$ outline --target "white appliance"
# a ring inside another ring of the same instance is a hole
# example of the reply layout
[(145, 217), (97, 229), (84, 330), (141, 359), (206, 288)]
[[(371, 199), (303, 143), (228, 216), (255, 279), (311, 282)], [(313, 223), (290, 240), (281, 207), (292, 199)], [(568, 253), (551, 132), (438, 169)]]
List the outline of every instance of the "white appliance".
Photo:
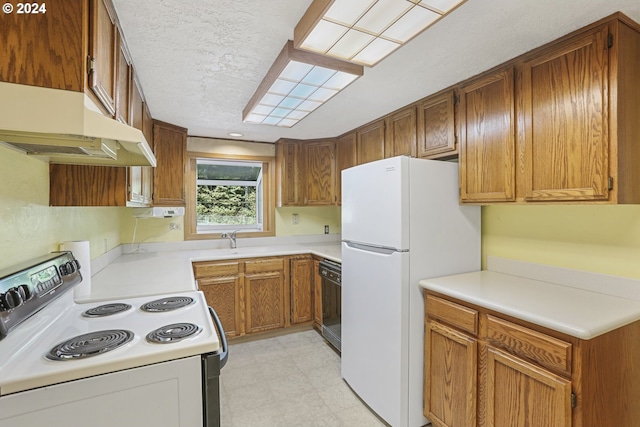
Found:
[(341, 369), (342, 377), (370, 408), (393, 427), (417, 427), (429, 423), (423, 415), (424, 309), (423, 293), (417, 282), (421, 279), (478, 270), (480, 266), (480, 207), (458, 205), (458, 163), (409, 158), (400, 156), (361, 165), (342, 171), (342, 338)]
[(136, 425), (203, 427), (219, 427), (219, 371), (226, 361), (226, 343), (222, 329), (216, 330), (220, 320), (207, 306), (203, 292), (196, 291), (131, 298), (82, 304), (74, 304), (72, 288), (80, 281), (79, 265), (68, 251), (44, 257), (34, 264), (5, 273), (0, 270), (0, 427), (21, 427), (46, 425), (50, 427)]

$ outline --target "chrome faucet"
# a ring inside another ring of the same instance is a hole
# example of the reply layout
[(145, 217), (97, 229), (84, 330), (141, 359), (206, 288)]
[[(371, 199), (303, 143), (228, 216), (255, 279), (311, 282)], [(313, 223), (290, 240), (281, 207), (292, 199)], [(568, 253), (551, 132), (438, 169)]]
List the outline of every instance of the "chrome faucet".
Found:
[(237, 245), (236, 240), (236, 236), (237, 230), (235, 230), (229, 233), (226, 232), (222, 233), (220, 237), (223, 238), (228, 238), (230, 241), (231, 249), (236, 249)]

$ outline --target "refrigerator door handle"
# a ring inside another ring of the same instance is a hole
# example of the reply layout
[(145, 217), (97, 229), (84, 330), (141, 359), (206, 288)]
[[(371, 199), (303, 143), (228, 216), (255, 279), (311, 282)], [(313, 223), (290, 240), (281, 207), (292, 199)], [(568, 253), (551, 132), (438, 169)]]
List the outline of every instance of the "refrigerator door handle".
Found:
[(370, 252), (381, 253), (379, 254), (389, 255), (395, 252), (408, 252), (408, 250), (401, 250), (394, 248), (383, 246), (370, 245), (362, 243), (349, 241), (343, 241), (346, 245), (352, 248), (364, 251)]

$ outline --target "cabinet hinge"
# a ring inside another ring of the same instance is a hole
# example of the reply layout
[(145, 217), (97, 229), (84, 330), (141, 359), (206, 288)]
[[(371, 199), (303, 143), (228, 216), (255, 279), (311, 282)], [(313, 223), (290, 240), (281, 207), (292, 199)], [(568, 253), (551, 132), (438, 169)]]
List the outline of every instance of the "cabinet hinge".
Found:
[(459, 95), (454, 94), (453, 97), (453, 104), (454, 106), (458, 104), (460, 99)]
[(574, 408), (576, 407), (577, 403), (577, 398), (576, 394), (572, 392), (571, 395), (571, 407)]
[(93, 73), (91, 72), (95, 71), (96, 60), (90, 56), (87, 56), (87, 70), (88, 74)]
[(611, 190), (613, 189), (614, 180), (613, 177), (609, 176), (608, 181), (608, 189)]
[(611, 34), (608, 34), (607, 42), (607, 46), (608, 48), (612, 48), (613, 46), (613, 34), (609, 33)]

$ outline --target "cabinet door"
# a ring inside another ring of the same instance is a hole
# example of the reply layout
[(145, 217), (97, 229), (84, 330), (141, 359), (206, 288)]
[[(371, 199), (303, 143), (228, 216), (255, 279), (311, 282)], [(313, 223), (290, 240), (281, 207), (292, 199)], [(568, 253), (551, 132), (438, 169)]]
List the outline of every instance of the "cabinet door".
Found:
[(204, 278), (198, 280), (198, 287), (204, 294), (207, 302), (217, 313), (222, 323), (226, 336), (230, 338), (242, 335), (244, 331), (241, 316), (241, 281), (240, 276), (232, 276), (234, 277)]
[(312, 278), (313, 260), (309, 255), (303, 258), (296, 258), (291, 260), (290, 269), (291, 293), (291, 324), (295, 324), (309, 322), (313, 320), (313, 297)]
[[(143, 203), (148, 205), (152, 203), (153, 185), (153, 167), (149, 166), (142, 167), (142, 189)], [(151, 147), (153, 144), (153, 122), (147, 104), (143, 100), (142, 121), (142, 131), (145, 138)]]
[(300, 206), (303, 202), (303, 180), (302, 147), (299, 141), (290, 141), (282, 140), (277, 142), (276, 149), (277, 207), (290, 206)]
[(127, 192), (127, 167), (114, 167), (83, 165), (50, 164), (50, 206), (126, 206)]
[(313, 313), (314, 327), (320, 331), (322, 324), (322, 281), (322, 277), (319, 273), (319, 265), (320, 261), (318, 259), (314, 259), (313, 262)]
[(416, 108), (413, 106), (388, 116), (385, 120), (386, 121), (385, 128), (386, 132), (385, 141), (385, 158), (403, 155), (416, 157), (416, 139), (417, 135), (416, 124)]
[(131, 114), (130, 105), (132, 100), (131, 93), (133, 88), (132, 79), (132, 70), (131, 59), (121, 34), (118, 30), (116, 33), (118, 46), (117, 50), (116, 67), (116, 83), (115, 118), (123, 123), (131, 124)]
[(477, 360), (477, 342), (474, 338), (434, 321), (427, 321), (425, 335), (425, 360), (424, 415), (431, 420), (434, 425), (440, 427), (476, 427)]
[(355, 131), (341, 137), (336, 140), (336, 183), (335, 187), (336, 195), (336, 204), (341, 206), (341, 171), (354, 166), (357, 164), (356, 135)]
[(263, 331), (271, 329), (276, 329), (285, 327), (285, 303), (284, 299), (285, 287), (285, 282), (284, 271), (275, 271), (270, 273), (250, 274), (245, 274), (244, 281), (245, 303), (245, 330), (247, 334)]
[(176, 126), (156, 121), (154, 121), (153, 132), (153, 150), (157, 161), (157, 165), (154, 171), (154, 181), (153, 204), (157, 206), (177, 206), (185, 204), (184, 176), (184, 170), (186, 158), (186, 142), (187, 130)]
[(316, 206), (333, 205), (335, 202), (335, 143), (332, 139), (328, 141), (309, 142), (304, 143), (306, 162), (306, 175), (305, 180), (306, 184), (305, 205)]
[[(0, 35), (0, 81), (21, 84), (82, 92), (85, 88), (86, 70), (85, 35), (83, 31), (87, 10), (85, 1), (50, 0), (37, 3), (46, 7), (46, 13), (32, 14), (2, 13)], [(2, 2), (16, 6), (18, 2)]]
[(381, 119), (357, 130), (357, 160), (358, 164), (362, 164), (377, 160), (383, 159), (385, 156), (385, 121)]
[(500, 427), (504, 426), (517, 427), (544, 426), (565, 427), (571, 427), (571, 382), (565, 379), (516, 357), (489, 346), (487, 352), (487, 370), (486, 423), (487, 427)]
[(452, 154), (457, 151), (455, 132), (454, 105), (454, 100), (455, 92), (452, 90), (429, 98), (423, 101), (418, 105), (417, 112), (418, 157), (427, 158), (448, 153)]
[(515, 200), (515, 148), (514, 85), (513, 68), (484, 76), (462, 88), (460, 99), (460, 143), (459, 164), (460, 176), (460, 200), (468, 202), (494, 202)]
[(534, 59), (523, 63), (522, 84), (525, 156), (525, 200), (608, 200), (609, 164), (608, 111), (608, 83), (609, 75), (607, 41), (608, 37), (608, 27), (604, 26), (555, 46)]
[(90, 37), (89, 54), (90, 58), (89, 81), (89, 86), (110, 115), (115, 115), (116, 83), (116, 62), (119, 51), (117, 37), (116, 14), (109, 0), (90, 0)]
[[(151, 169), (151, 167), (135, 166), (129, 168), (128, 177), (128, 202), (143, 205), (150, 203), (150, 191), (145, 194), (145, 189), (151, 186), (145, 186), (145, 179), (149, 179), (148, 174), (144, 173), (145, 169)], [(129, 123), (134, 127), (142, 131), (143, 127), (144, 103), (143, 104), (142, 92), (137, 81), (132, 73), (132, 77), (130, 97), (129, 116)]]

